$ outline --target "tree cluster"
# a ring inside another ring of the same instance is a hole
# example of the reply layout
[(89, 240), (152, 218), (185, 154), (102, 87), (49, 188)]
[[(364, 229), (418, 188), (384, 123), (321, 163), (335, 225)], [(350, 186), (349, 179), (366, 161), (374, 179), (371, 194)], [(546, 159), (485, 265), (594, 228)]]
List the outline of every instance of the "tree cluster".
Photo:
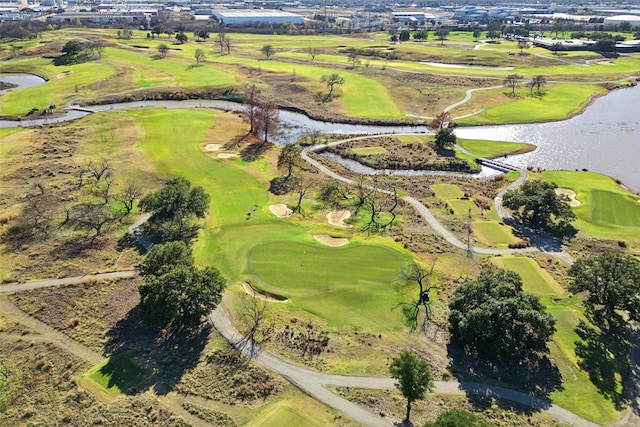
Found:
[(523, 292), (522, 281), (518, 274), (509, 270), (484, 269), (475, 280), (468, 281), (457, 288), (449, 304), (449, 330), (452, 335), (452, 340), (468, 352), (490, 362), (509, 362), (515, 359), (523, 360), (532, 354), (548, 351), (546, 345), (555, 331), (555, 319), (547, 312), (545, 307), (536, 296)]
[(141, 318), (147, 323), (152, 325), (177, 327), (184, 326), (191, 326), (199, 323), (202, 317), (206, 315), (218, 305), (221, 300), (223, 291), (225, 287), (225, 280), (216, 268), (209, 266), (202, 269), (196, 267), (189, 246), (183, 241), (174, 241), (156, 245), (148, 253), (140, 266), (140, 274), (144, 277), (145, 281), (139, 288), (141, 298), (140, 305)]
[(261, 92), (255, 85), (250, 85), (245, 92), (244, 96), (245, 112), (250, 125), (249, 132), (263, 139), (264, 144), (268, 141), (269, 137), (277, 134), (279, 123), (279, 110), (277, 104), (271, 100), (263, 99)]
[(72, 39), (65, 44), (61, 50), (62, 54), (54, 60), (54, 65), (68, 65), (82, 63), (92, 59), (94, 57), (102, 52), (103, 44), (101, 41), (85, 41), (78, 39)]

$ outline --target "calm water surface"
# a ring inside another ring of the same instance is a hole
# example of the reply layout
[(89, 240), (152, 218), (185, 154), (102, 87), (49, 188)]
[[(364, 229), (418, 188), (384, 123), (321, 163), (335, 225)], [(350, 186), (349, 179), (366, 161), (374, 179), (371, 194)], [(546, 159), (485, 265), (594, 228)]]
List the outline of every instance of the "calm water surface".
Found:
[(633, 88), (616, 90), (605, 96), (597, 99), (584, 113), (565, 121), (537, 124), (517, 125), (486, 126), (456, 129), (457, 137), (532, 143), (538, 147), (535, 151), (525, 154), (507, 157), (506, 162), (521, 167), (531, 166), (555, 170), (566, 170), (585, 169), (602, 173), (619, 179), (628, 187), (636, 192), (640, 191), (640, 85)]

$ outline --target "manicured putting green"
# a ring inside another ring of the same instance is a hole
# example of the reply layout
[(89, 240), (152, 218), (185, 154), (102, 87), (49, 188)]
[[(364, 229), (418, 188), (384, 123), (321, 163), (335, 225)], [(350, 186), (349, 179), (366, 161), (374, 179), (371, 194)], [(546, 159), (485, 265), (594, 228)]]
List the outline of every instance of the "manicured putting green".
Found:
[(464, 196), (464, 194), (459, 187), (453, 184), (434, 184), (430, 186), (434, 192), (436, 197), (444, 200), (455, 199), (459, 198)]
[(510, 227), (504, 226), (492, 221), (474, 221), (472, 224), (472, 229), (474, 233), (474, 237), (481, 243), (488, 245), (507, 245), (510, 243), (514, 243), (518, 240), (511, 232)]
[(103, 388), (106, 393), (110, 395), (115, 395), (126, 389), (126, 387), (140, 380), (146, 372), (134, 363), (126, 356), (114, 356), (93, 367), (85, 374), (81, 377), (92, 380), (96, 384)]
[(493, 262), (499, 267), (517, 272), (522, 278), (524, 291), (539, 296), (563, 296), (564, 290), (548, 272), (542, 269), (536, 261), (530, 258), (525, 257), (505, 256), (506, 257), (494, 258)]
[(403, 265), (400, 255), (387, 248), (371, 245), (360, 245), (344, 248), (328, 248), (293, 242), (278, 241), (262, 244), (253, 249), (250, 256), (250, 266), (255, 275), (268, 284), (282, 291), (308, 291), (337, 286), (368, 282), (387, 283), (392, 281), (399, 275)]
[(599, 190), (593, 190), (591, 193), (592, 207), (591, 212), (592, 220), (604, 222), (611, 224), (626, 226), (636, 226), (640, 225), (640, 204), (631, 198), (622, 194), (609, 191)]

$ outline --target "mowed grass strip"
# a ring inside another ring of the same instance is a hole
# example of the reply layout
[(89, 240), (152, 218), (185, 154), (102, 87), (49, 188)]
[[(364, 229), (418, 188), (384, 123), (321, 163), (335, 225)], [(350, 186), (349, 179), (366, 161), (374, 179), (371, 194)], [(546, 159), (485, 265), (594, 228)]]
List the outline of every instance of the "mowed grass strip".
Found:
[(448, 206), (452, 209), (455, 215), (462, 216), (471, 214), (472, 215), (479, 215), (480, 211), (479, 207), (470, 199), (450, 199), (446, 201)]
[(383, 154), (389, 152), (383, 147), (362, 147), (360, 148), (352, 148), (350, 151), (356, 154), (361, 155), (367, 156), (368, 155), (376, 155)]
[(593, 421), (603, 424), (612, 423), (619, 419), (619, 414), (615, 409), (614, 403), (603, 396), (589, 378), (589, 374), (579, 368), (579, 360), (576, 355), (576, 343), (583, 342), (576, 332), (576, 328), (580, 321), (587, 321), (575, 306), (568, 304), (547, 304), (547, 308), (556, 320), (556, 331), (549, 346), (555, 363), (559, 370), (562, 377), (562, 389), (553, 393), (550, 397), (554, 403), (578, 415)]
[(457, 185), (453, 184), (434, 184), (430, 186), (434, 192), (436, 197), (445, 201), (452, 199), (456, 199), (464, 196), (464, 194)]
[(318, 426), (323, 425), (318, 421), (313, 419), (310, 414), (305, 413), (302, 409), (295, 408), (282, 404), (276, 404), (250, 422), (247, 426), (275, 427), (288, 426)]
[(134, 384), (143, 378), (145, 374), (145, 370), (134, 363), (125, 355), (116, 355), (94, 366), (86, 373), (80, 376), (81, 384), (86, 387), (102, 400), (107, 399), (107, 400), (114, 399), (121, 393), (126, 391), (127, 387)]
[(476, 156), (486, 158), (492, 158), (506, 155), (521, 154), (535, 150), (535, 145), (531, 144), (482, 140), (478, 140), (458, 139), (456, 143), (462, 148)]
[(472, 225), (473, 235), (476, 240), (483, 245), (492, 246), (506, 246), (519, 240), (512, 233), (510, 227), (498, 223), (494, 221), (476, 220), (478, 221), (473, 221)]
[(542, 269), (536, 261), (530, 258), (514, 256), (504, 256), (491, 259), (498, 267), (503, 268), (517, 272), (522, 278), (524, 291), (539, 296), (562, 296), (565, 292), (561, 285), (546, 271)]

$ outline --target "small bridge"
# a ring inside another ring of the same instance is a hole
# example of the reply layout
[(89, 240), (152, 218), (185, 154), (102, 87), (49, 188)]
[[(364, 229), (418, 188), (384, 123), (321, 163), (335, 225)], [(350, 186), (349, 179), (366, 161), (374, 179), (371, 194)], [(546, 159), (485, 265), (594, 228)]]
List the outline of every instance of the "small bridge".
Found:
[(519, 170), (516, 167), (505, 163), (494, 160), (482, 158), (477, 158), (476, 161), (479, 164), (501, 172), (505, 173)]

